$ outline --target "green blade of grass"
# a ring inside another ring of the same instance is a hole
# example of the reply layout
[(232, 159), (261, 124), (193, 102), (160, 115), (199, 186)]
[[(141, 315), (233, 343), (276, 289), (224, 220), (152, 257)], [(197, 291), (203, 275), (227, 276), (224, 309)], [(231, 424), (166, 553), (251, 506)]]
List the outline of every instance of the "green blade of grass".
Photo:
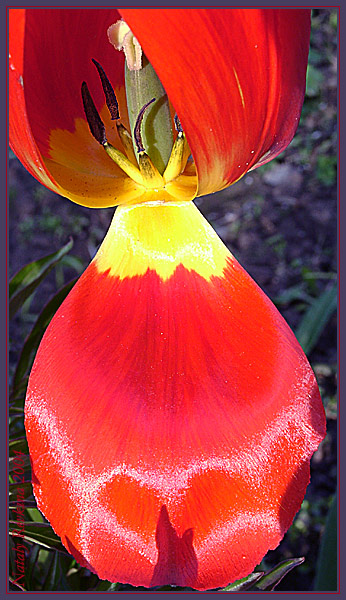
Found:
[(47, 327), (57, 310), (72, 288), (76, 281), (76, 279), (74, 279), (57, 292), (51, 300), (49, 301), (40, 314), (29, 335), (25, 342), (14, 374), (12, 388), (12, 397), (16, 398), (17, 392), (22, 390), (23, 380), (32, 365), (36, 351)]
[(16, 453), (28, 454), (28, 446), (27, 441), (25, 436), (15, 439), (11, 440), (9, 443), (9, 453), (11, 457), (16, 455)]
[(9, 577), (9, 581), (10, 583), (13, 587), (13, 592), (15, 589), (15, 591), (19, 590), (22, 591), (26, 591), (25, 587), (21, 585), (18, 581), (16, 581), (11, 577)]
[(39, 556), (39, 553), (41, 549), (39, 545), (34, 544), (30, 549), (27, 559), (25, 572), (26, 586), (28, 590), (34, 590), (34, 576), (35, 570)]
[(9, 483), (9, 502), (15, 502), (22, 498), (27, 499), (31, 498), (33, 495), (32, 484), (28, 480), (23, 483)]
[(317, 572), (314, 590), (317, 591), (337, 591), (337, 567), (338, 563), (337, 550), (337, 499), (335, 494), (329, 510), (326, 522), (325, 529), (322, 539), (320, 549), (317, 565)]
[(36, 509), (37, 507), (36, 503), (33, 499), (32, 501), (27, 500), (23, 500), (19, 499), (21, 500), (14, 500), (8, 504), (10, 505), (8, 506), (9, 510), (17, 510), (18, 506), (30, 509)]
[[(69, 554), (62, 544), (59, 537), (54, 532), (49, 524), (41, 523), (25, 522), (21, 525), (20, 532), (24, 539), (30, 542), (36, 543), (45, 548), (51, 550), (56, 550), (64, 554), (70, 555)], [(10, 529), (10, 535), (14, 536), (18, 536), (19, 524), (15, 521), (9, 521)]]
[(9, 474), (14, 473), (20, 469), (20, 475), (22, 476), (23, 471), (29, 470), (31, 469), (31, 465), (29, 455), (22, 455), (20, 458), (20, 464), (18, 461), (18, 457), (16, 456), (11, 456), (9, 459)]
[(336, 284), (326, 289), (324, 293), (320, 297), (315, 300), (306, 312), (296, 332), (296, 336), (305, 353), (308, 354), (313, 350), (330, 318), (337, 308), (337, 287)]
[(304, 557), (289, 559), (280, 563), (263, 576), (258, 580), (253, 587), (254, 590), (274, 590), (275, 588), (280, 582), (290, 571), (304, 562)]
[(97, 586), (94, 591), (110, 591), (108, 592), (116, 591), (119, 589), (120, 585), (119, 583), (112, 583), (108, 581), (100, 581), (100, 582)]
[(57, 590), (66, 591), (70, 589), (69, 587), (61, 566), (60, 557), (59, 553), (56, 550), (53, 554), (44, 583), (43, 584), (42, 589), (46, 591), (53, 590)]
[(49, 255), (31, 263), (22, 268), (11, 280), (9, 284), (9, 296), (10, 300), (9, 305), (9, 312), (10, 318), (12, 318), (30, 295), (34, 292), (37, 287), (53, 268), (71, 249), (73, 245), (72, 238), (70, 241), (59, 250)]
[(248, 576), (238, 580), (224, 588), (218, 591), (225, 592), (245, 591), (253, 586), (255, 582), (259, 580), (263, 576), (264, 572), (254, 572)]

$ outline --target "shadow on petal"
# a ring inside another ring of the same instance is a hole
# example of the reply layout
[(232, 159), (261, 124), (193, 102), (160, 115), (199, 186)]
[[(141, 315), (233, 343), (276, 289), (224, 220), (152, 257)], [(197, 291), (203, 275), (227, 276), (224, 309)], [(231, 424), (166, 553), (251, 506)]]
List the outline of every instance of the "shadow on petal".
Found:
[(164, 504), (161, 508), (156, 530), (155, 538), (158, 551), (158, 559), (151, 582), (151, 586), (163, 585), (169, 582), (174, 585), (193, 587), (197, 579), (198, 565), (196, 554), (193, 545), (193, 529), (187, 529), (180, 538), (170, 521), (167, 509)]
[(40, 481), (37, 476), (36, 476), (33, 462), (31, 457), (30, 455), (31, 470), (32, 474), (31, 477), (31, 481), (32, 485), (36, 486), (40, 486), (41, 485)]
[(76, 548), (67, 535), (65, 538), (65, 545), (69, 552), (77, 561), (80, 565), (92, 571), (93, 571), (92, 567), (88, 562)]

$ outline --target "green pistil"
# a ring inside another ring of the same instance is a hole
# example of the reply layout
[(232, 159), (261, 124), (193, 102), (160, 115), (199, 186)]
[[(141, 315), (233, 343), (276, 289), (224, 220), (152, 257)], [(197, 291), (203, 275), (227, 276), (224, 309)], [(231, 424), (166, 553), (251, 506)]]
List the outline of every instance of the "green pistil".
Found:
[(168, 98), (166, 93), (160, 81), (153, 68), (144, 55), (142, 55), (142, 68), (138, 70), (130, 70), (125, 60), (125, 81), (128, 111), (130, 126), (134, 147), (136, 150), (135, 127), (138, 116), (142, 108), (146, 105), (155, 97), (155, 101), (148, 108), (145, 113), (141, 125), (141, 132), (144, 149), (161, 175), (163, 173), (170, 157), (173, 145), (173, 130)]

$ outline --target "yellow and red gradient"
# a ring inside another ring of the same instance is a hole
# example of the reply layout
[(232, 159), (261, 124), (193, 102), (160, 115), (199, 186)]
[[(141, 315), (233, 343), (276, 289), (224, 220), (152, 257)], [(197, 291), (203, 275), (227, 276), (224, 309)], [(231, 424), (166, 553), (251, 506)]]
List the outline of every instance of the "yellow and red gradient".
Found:
[(106, 237), (98, 253), (54, 317), (42, 341), (30, 376), (25, 411), (25, 422), (33, 470), (33, 486), (38, 505), (73, 556), (103, 579), (147, 586), (174, 584), (203, 590), (223, 586), (251, 572), (269, 549), (276, 548), (301, 505), (309, 479), (309, 460), (325, 434), (325, 417), (315, 377), (298, 343), (278, 311), (230, 253), (192, 203), (119, 207)]
[[(304, 97), (310, 28), (310, 11), (305, 9), (118, 9), (64, 9), (9, 9), (10, 65), (10, 139), (12, 148), (29, 171), (46, 186), (78, 203), (94, 207), (111, 206), (131, 201), (138, 190), (135, 183), (118, 170), (94, 139), (85, 139), (88, 128), (83, 110), (80, 92), (81, 81), (87, 81), (99, 113), (104, 111), (104, 98), (92, 58), (100, 62), (111, 80), (119, 100), (121, 117), (126, 125), (127, 113), (124, 90), (124, 56), (108, 42), (107, 29), (122, 16), (127, 22), (159, 76), (180, 119), (190, 147), (197, 172), (197, 181), (191, 168), (183, 182), (184, 200), (219, 190), (236, 181), (249, 170), (272, 159), (288, 145), (296, 130)], [(120, 145), (113, 126), (108, 123), (107, 132), (113, 145)]]

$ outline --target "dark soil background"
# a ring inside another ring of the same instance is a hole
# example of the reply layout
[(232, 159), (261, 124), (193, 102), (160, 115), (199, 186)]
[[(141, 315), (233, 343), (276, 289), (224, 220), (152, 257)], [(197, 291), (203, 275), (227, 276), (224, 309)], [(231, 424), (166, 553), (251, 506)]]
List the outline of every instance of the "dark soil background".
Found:
[[(308, 301), (319, 297), (336, 281), (337, 263), (337, 188), (336, 184), (337, 150), (337, 11), (332, 9), (313, 10), (311, 46), (308, 73), (307, 94), (298, 131), (289, 148), (274, 161), (248, 174), (241, 180), (223, 192), (198, 199), (196, 203), (238, 260), (278, 307), (295, 332), (308, 306)], [(27, 263), (57, 250), (72, 236), (74, 243), (72, 251), (41, 285), (32, 300), (28, 300), (12, 322), (10, 330), (10, 371), (14, 368), (25, 338), (40, 312), (49, 299), (63, 284), (81, 273), (94, 255), (106, 232), (113, 214), (113, 209), (92, 210), (78, 206), (50, 192), (29, 175), (11, 152), (9, 164), (9, 268), (11, 276)], [(329, 505), (336, 487), (337, 471), (337, 410), (336, 406), (337, 338), (337, 318), (334, 312), (308, 357), (317, 375), (328, 419), (328, 435), (313, 458), (311, 482), (301, 510), (279, 548), (268, 554), (262, 566), (269, 567), (286, 558), (305, 556), (305, 563), (290, 573), (279, 585), (278, 590), (312, 590), (318, 550)]]

